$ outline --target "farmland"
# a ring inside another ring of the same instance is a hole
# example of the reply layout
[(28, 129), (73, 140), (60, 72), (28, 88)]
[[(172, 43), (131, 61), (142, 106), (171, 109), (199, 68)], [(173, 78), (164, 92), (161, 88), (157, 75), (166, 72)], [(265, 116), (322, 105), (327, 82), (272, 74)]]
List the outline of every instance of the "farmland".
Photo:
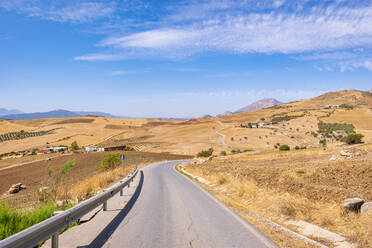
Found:
[[(56, 157), (50, 160), (45, 160), (27, 164), (22, 166), (7, 168), (0, 171), (0, 178), (2, 178), (0, 185), (0, 192), (1, 196), (0, 200), (4, 201), (8, 201), (11, 206), (18, 207), (32, 206), (38, 202), (38, 191), (40, 187), (51, 187), (50, 183), (53, 181), (48, 174), (48, 169), (58, 174), (54, 176), (61, 177), (60, 172), (68, 161), (74, 160), (75, 164), (71, 171), (68, 173), (63, 182), (64, 185), (70, 185), (68, 190), (72, 190), (85, 180), (101, 174), (99, 166), (106, 154), (112, 154), (116, 152), (102, 152), (100, 153), (79, 153)], [(143, 165), (157, 161), (188, 158), (190, 157), (185, 156), (166, 154), (136, 152), (123, 152), (126, 156), (125, 164), (127, 173), (133, 169), (136, 164)], [(5, 194), (11, 185), (20, 182), (27, 186), (27, 188), (14, 195)], [(101, 185), (103, 188), (121, 177), (119, 175), (124, 175), (122, 171), (118, 170), (111, 175), (111, 179)], [(92, 191), (100, 189), (92, 189)]]

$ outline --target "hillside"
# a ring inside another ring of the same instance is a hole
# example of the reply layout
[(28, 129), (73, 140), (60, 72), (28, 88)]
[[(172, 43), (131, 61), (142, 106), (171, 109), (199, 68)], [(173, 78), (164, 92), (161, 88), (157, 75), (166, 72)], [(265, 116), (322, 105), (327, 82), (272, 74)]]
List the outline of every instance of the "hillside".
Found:
[(256, 110), (260, 110), (266, 108), (282, 104), (282, 103), (272, 98), (267, 98), (265, 99), (264, 99), (254, 102), (253, 103), (235, 111), (235, 113), (247, 112)]
[[(141, 151), (164, 152), (183, 154), (195, 154), (201, 150), (213, 147), (216, 154), (226, 151), (250, 149), (267, 150), (274, 150), (278, 143), (308, 148), (320, 146), (321, 135), (317, 134), (319, 122), (353, 124), (355, 131), (364, 134), (364, 142), (372, 142), (372, 94), (360, 91), (341, 91), (332, 92), (310, 99), (275, 106), (260, 110), (227, 115), (219, 117), (201, 118), (186, 120), (156, 119), (126, 119), (99, 117), (95, 116), (38, 119), (28, 120), (0, 120), (0, 135), (12, 132), (38, 132), (41, 136), (24, 138), (21, 142), (17, 140), (7, 140), (0, 143), (0, 154), (15, 151), (20, 151), (52, 145), (70, 145), (75, 139), (81, 147), (94, 144), (109, 146), (126, 144), (132, 146)], [(273, 120), (280, 120), (274, 124), (269, 124), (259, 128), (245, 128), (248, 123), (268, 123)], [(340, 105), (352, 106), (352, 109), (345, 108), (325, 109), (327, 105)], [(339, 141), (328, 139), (327, 143), (328, 147), (343, 145)], [(226, 135), (225, 144), (222, 143), (220, 134)]]

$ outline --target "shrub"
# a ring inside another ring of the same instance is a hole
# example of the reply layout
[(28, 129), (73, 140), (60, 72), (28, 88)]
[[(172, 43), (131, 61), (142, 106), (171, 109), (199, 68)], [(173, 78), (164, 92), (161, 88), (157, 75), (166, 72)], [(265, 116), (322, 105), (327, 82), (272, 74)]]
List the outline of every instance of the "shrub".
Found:
[(227, 155), (226, 151), (222, 151), (219, 153), (223, 156), (226, 156)]
[(281, 145), (279, 148), (280, 151), (286, 151), (290, 150), (290, 147), (287, 145)]
[(345, 142), (345, 143), (350, 145), (351, 144), (357, 144), (362, 143), (362, 139), (364, 136), (364, 135), (356, 133), (350, 133), (352, 134), (348, 134), (346, 137), (342, 138), (342, 141)]
[(104, 156), (104, 158), (99, 167), (100, 170), (104, 171), (108, 170), (113, 169), (120, 165), (121, 161), (120, 156), (120, 154), (108, 154)]
[(295, 150), (299, 150), (301, 148), (299, 146), (295, 146)]
[[(66, 174), (70, 171), (71, 171), (75, 164), (75, 159), (71, 159), (73, 160), (68, 160), (65, 164), (63, 168), (62, 167), (61, 172), (62, 174)], [(49, 175), (49, 170), (48, 173)]]
[(338, 107), (346, 109), (353, 109), (354, 107), (354, 106), (346, 104), (342, 104)]
[(76, 141), (75, 141), (74, 142), (73, 141), (71, 145), (71, 149), (73, 152), (77, 152), (79, 149), (79, 147)]
[(126, 151), (134, 151), (135, 149), (134, 148), (129, 146), (125, 146), (123, 150)]

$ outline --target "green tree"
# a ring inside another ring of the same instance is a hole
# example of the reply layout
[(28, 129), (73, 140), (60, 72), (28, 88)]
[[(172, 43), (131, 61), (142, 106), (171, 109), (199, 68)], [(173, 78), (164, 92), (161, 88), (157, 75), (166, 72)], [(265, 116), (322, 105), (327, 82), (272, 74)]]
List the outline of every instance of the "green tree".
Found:
[(121, 162), (120, 155), (121, 154), (108, 154), (106, 155), (105, 155), (103, 160), (99, 166), (99, 169), (104, 171), (108, 170), (113, 169), (118, 166), (119, 166)]
[(79, 147), (76, 141), (75, 141), (71, 143), (71, 149), (73, 152), (77, 152), (79, 149)]
[(364, 136), (364, 135), (356, 133), (350, 133), (352, 134), (348, 134), (346, 137), (342, 138), (342, 141), (350, 145), (351, 144), (357, 144), (362, 143), (362, 139)]
[(199, 157), (209, 157), (213, 154), (214, 150), (213, 148), (209, 148), (208, 150), (204, 150), (200, 151), (197, 155)]

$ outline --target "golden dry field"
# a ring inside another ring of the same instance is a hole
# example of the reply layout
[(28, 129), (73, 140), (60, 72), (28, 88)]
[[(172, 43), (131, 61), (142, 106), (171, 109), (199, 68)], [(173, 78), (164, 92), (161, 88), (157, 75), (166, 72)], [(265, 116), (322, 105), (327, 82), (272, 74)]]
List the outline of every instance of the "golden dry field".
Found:
[[(255, 213), (298, 232), (297, 227), (289, 225), (289, 221), (305, 221), (342, 235), (348, 242), (353, 243), (359, 247), (372, 247), (372, 220), (371, 215), (362, 215), (350, 213), (345, 213), (342, 207), (344, 198), (360, 197), (367, 202), (372, 200), (372, 145), (358, 145), (347, 148), (334, 148), (325, 150), (317, 148), (295, 151), (271, 152), (264, 152), (260, 154), (239, 156), (222, 159), (215, 159), (202, 163), (191, 163), (185, 166), (186, 171), (203, 178), (198, 182), (222, 201), (244, 217), (249, 213)], [(342, 149), (357, 152), (362, 151), (360, 156), (349, 159), (345, 158), (333, 161), (330, 160), (333, 155), (339, 154)]]
[[(186, 120), (142, 119), (120, 119), (88, 116), (86, 117), (60, 118), (14, 121), (0, 120), (0, 134), (11, 132), (18, 132), (22, 130), (29, 132), (53, 130), (45, 135), (17, 140), (0, 142), (0, 154), (4, 153), (21, 151), (44, 147), (48, 145), (70, 145), (74, 140), (81, 146), (96, 145), (100, 146), (119, 145), (130, 145), (136, 149), (141, 151), (164, 152), (193, 155), (203, 149), (214, 148), (216, 154), (224, 150), (228, 153), (234, 149), (255, 149), (264, 151), (274, 150), (276, 144), (287, 144), (291, 146), (309, 147), (319, 147), (320, 136), (316, 137), (311, 133), (318, 131), (318, 122), (335, 123), (346, 123), (355, 125), (355, 131), (365, 135), (364, 142), (372, 142), (372, 94), (358, 91), (339, 91), (325, 94), (316, 98), (285, 104), (261, 110), (213, 118), (201, 118)], [(256, 123), (269, 122), (275, 118), (289, 116), (289, 120), (284, 120), (258, 128), (245, 128), (240, 125), (245, 125), (249, 122)], [(352, 105), (354, 109), (324, 109), (324, 105), (347, 104)], [(222, 136), (215, 132), (223, 128), (219, 134), (226, 135), (225, 144), (221, 142)], [(341, 142), (331, 141), (327, 146), (334, 146), (341, 145)]]

